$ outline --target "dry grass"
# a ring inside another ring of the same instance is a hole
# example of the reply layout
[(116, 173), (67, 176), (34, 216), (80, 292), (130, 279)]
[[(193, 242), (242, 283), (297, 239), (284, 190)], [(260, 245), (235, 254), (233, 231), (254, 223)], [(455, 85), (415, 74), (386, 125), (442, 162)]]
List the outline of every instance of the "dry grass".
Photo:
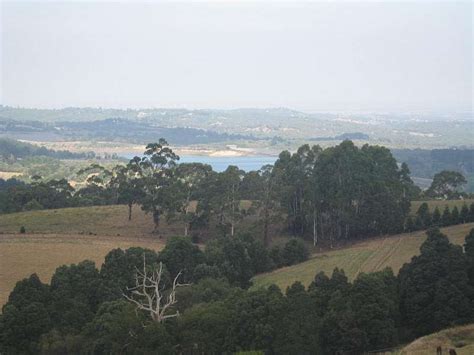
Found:
[[(128, 222), (128, 210), (127, 206), (121, 205), (114, 205), (112, 206), (101, 206), (70, 208), (24, 212), (11, 214), (0, 215), (0, 233), (18, 233), (22, 225), (26, 228), (27, 233), (87, 234), (93, 234), (111, 236), (142, 236), (149, 235), (153, 230), (153, 225), (151, 216), (144, 213), (138, 206), (134, 206), (132, 220)], [(177, 224), (168, 225), (163, 218), (162, 227), (159, 232), (166, 236), (180, 234), (183, 232), (183, 227)]]
[(418, 339), (402, 349), (399, 354), (408, 355), (414, 354), (419, 355), (428, 355), (435, 354), (437, 347), (441, 347), (444, 354), (448, 354), (449, 349), (454, 349), (458, 355), (470, 355), (474, 354), (474, 324), (456, 327), (444, 330)]
[[(403, 264), (410, 261), (413, 256), (419, 253), (419, 249), (422, 243), (426, 238), (425, 232), (408, 233), (369, 240), (336, 250), (313, 254), (310, 260), (300, 264), (275, 270), (269, 273), (259, 275), (254, 278), (254, 288), (266, 287), (274, 283), (284, 289), (298, 280), (306, 285), (310, 284), (318, 272), (323, 271), (330, 275), (335, 267), (342, 268), (350, 279), (354, 279), (360, 272), (370, 272), (384, 269), (386, 267), (390, 267), (397, 273)], [(474, 223), (466, 224), (442, 228), (442, 230), (454, 244), (463, 244), (465, 237), (474, 226)]]
[[(160, 235), (163, 239), (152, 235), (153, 225), (151, 216), (147, 215), (138, 207), (134, 208), (132, 221), (128, 221), (127, 206), (102, 206), (100, 207), (68, 208), (55, 210), (35, 211), (0, 215), (0, 304), (4, 304), (9, 294), (16, 282), (36, 272), (44, 282), (48, 282), (55, 269), (61, 265), (75, 263), (88, 259), (94, 261), (99, 268), (104, 257), (111, 249), (138, 246), (145, 247), (157, 250), (161, 249), (167, 236), (181, 234), (182, 230), (180, 225), (168, 225), (164, 221)], [(19, 234), (20, 226), (25, 226), (27, 234)]]
[(77, 263), (86, 259), (94, 261), (99, 268), (106, 254), (115, 247), (124, 249), (134, 246), (139, 246), (159, 251), (164, 245), (162, 241), (151, 237), (116, 237), (82, 235), (72, 234), (68, 235), (54, 234), (25, 234), (19, 235), (5, 234), (0, 236), (0, 306), (6, 302), (9, 294), (17, 282), (33, 273), (37, 273), (43, 282), (49, 282), (52, 275), (57, 267), (66, 264)]
[(20, 176), (23, 174), (20, 172), (10, 172), (0, 171), (0, 179), (2, 179), (6, 180), (16, 176)]

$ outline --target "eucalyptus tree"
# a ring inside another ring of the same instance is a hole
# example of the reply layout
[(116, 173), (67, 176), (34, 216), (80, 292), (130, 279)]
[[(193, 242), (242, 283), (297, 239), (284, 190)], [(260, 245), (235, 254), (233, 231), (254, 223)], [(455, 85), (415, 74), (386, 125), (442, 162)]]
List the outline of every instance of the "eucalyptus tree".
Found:
[(142, 158), (136, 157), (132, 159), (130, 169), (138, 174), (142, 181), (143, 190), (144, 194), (140, 201), (143, 210), (147, 213), (151, 213), (153, 218), (154, 226), (154, 233), (158, 233), (162, 213), (175, 211), (179, 209), (179, 200), (175, 198), (174, 183), (174, 169), (179, 158), (169, 146), (165, 139), (160, 138), (158, 142), (148, 144)]
[(295, 234), (303, 235), (305, 231), (308, 209), (308, 205), (311, 205), (311, 197), (315, 192), (312, 177), (313, 170), (321, 151), (319, 146), (310, 147), (308, 144), (301, 146), (294, 155), (287, 151), (282, 152), (279, 157), (274, 166), (273, 173), (278, 185), (281, 205), (286, 206), (288, 217), (288, 224), (294, 235)]
[(198, 163), (188, 163), (184, 164), (179, 164), (175, 170), (175, 184), (178, 186), (173, 190), (177, 193), (175, 196), (178, 200), (179, 198), (178, 211), (180, 219), (184, 225), (184, 235), (187, 236), (189, 230), (190, 224), (195, 216), (198, 208), (197, 203), (200, 197), (200, 193), (202, 190), (202, 186), (213, 172), (210, 165)]
[(434, 177), (432, 183), (430, 187), (427, 191), (428, 195), (436, 197), (451, 198), (458, 198), (459, 192), (462, 188), (467, 182), (466, 178), (460, 173), (455, 171), (445, 171), (438, 172)]
[(234, 237), (236, 224), (242, 217), (240, 206), (241, 200), (241, 193), (240, 189), (242, 181), (245, 175), (244, 171), (235, 166), (229, 166), (226, 170), (214, 176), (213, 184), (209, 192), (211, 193), (210, 204), (213, 211), (216, 215), (218, 219), (218, 224), (222, 227), (230, 226), (230, 235)]
[(144, 196), (143, 181), (138, 173), (135, 159), (132, 159), (126, 166), (118, 165), (113, 169), (113, 176), (109, 184), (112, 188), (116, 190), (118, 195), (117, 203), (125, 203), (128, 207), (128, 220), (132, 220), (132, 212), (133, 204), (139, 203)]

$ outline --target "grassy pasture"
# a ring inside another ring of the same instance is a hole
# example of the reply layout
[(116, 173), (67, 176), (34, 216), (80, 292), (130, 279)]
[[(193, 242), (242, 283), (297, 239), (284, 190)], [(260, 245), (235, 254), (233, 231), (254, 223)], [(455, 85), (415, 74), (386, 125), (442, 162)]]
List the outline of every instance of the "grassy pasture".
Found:
[[(384, 269), (386, 267), (390, 267), (396, 272), (415, 255), (419, 253), (419, 249), (426, 236), (424, 231), (415, 232), (371, 239), (360, 242), (335, 250), (313, 254), (309, 260), (300, 264), (275, 270), (271, 272), (254, 277), (254, 288), (266, 287), (274, 283), (284, 290), (294, 282), (299, 281), (307, 286), (311, 283), (317, 273), (322, 271), (330, 275), (335, 267), (342, 268), (350, 279), (354, 279), (360, 272), (370, 272)], [(442, 228), (443, 233), (449, 236), (450, 241), (456, 244), (463, 245), (465, 237), (474, 226), (474, 223), (465, 224)]]
[(470, 355), (474, 354), (474, 324), (469, 324), (471, 325), (460, 326), (443, 330), (442, 331), (419, 338), (402, 349), (398, 354), (403, 355), (415, 354), (420, 355), (428, 355), (435, 354), (438, 346), (441, 346), (443, 354), (448, 354), (449, 349), (454, 349), (458, 355)]
[(106, 254), (115, 247), (124, 249), (134, 246), (141, 246), (159, 251), (165, 244), (156, 238), (146, 237), (93, 236), (73, 234), (67, 235), (63, 234), (0, 234), (0, 306), (6, 302), (9, 294), (17, 282), (33, 273), (37, 273), (43, 282), (49, 282), (52, 275), (57, 267), (66, 264), (77, 263), (86, 259), (94, 261), (97, 267), (101, 265)]
[[(153, 225), (151, 216), (144, 213), (139, 206), (134, 206), (132, 214), (132, 220), (128, 222), (128, 207), (123, 205), (114, 205), (112, 206), (97, 206), (89, 207), (67, 208), (52, 210), (43, 210), (0, 215), (0, 233), (18, 233), (22, 225), (25, 226), (27, 233), (38, 233), (77, 234), (92, 234), (112, 236), (126, 236), (149, 235), (153, 230)], [(165, 235), (181, 234), (183, 229), (179, 224), (168, 225), (163, 218), (161, 231)]]

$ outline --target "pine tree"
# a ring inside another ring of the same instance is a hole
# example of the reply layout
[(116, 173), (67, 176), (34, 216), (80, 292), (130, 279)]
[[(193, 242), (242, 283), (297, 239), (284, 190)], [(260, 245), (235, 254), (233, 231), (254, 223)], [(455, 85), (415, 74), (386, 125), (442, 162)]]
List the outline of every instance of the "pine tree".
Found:
[(471, 204), (469, 210), (469, 222), (474, 222), (474, 202), (472, 203)]
[(464, 250), (469, 264), (468, 275), (470, 281), (470, 285), (474, 287), (474, 227), (470, 232), (465, 238)]
[(421, 216), (417, 216), (415, 219), (414, 225), (415, 223), (415, 229), (413, 230), (422, 230), (423, 228), (423, 223), (421, 218), (419, 217)]
[(464, 203), (461, 209), (460, 214), (460, 223), (467, 223), (469, 220), (469, 210), (466, 203)]
[(417, 212), (417, 217), (421, 218), (420, 219), (422, 228), (420, 229), (425, 229), (431, 226), (432, 220), (432, 219), (427, 202), (423, 202), (420, 206)]
[(440, 226), (441, 222), (441, 214), (438, 207), (436, 207), (433, 212), (432, 219), (432, 225), (435, 226)]
[(458, 206), (454, 206), (454, 207), (451, 213), (451, 224), (454, 225), (459, 224), (460, 222), (460, 216), (459, 211), (457, 207)]
[(408, 216), (408, 217), (405, 224), (405, 231), (407, 232), (411, 232), (415, 230), (415, 224), (413, 220), (412, 216)]
[(441, 224), (444, 226), (449, 226), (451, 223), (451, 214), (448, 206), (446, 206), (443, 212), (441, 219)]

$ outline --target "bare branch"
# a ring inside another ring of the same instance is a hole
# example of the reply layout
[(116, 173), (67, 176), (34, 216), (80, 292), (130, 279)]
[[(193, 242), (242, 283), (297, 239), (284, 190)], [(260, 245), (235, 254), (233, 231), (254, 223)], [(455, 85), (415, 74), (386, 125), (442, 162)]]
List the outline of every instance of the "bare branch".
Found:
[(130, 302), (137, 306), (137, 310), (142, 310), (148, 312), (153, 320), (157, 322), (161, 322), (166, 319), (179, 316), (179, 310), (174, 313), (169, 313), (169, 310), (177, 303), (176, 296), (176, 291), (177, 287), (186, 286), (189, 284), (181, 284), (177, 281), (182, 274), (181, 270), (175, 277), (171, 287), (168, 291), (169, 293), (163, 302), (166, 290), (166, 286), (162, 280), (163, 270), (163, 264), (160, 262), (158, 267), (147, 273), (146, 258), (143, 253), (143, 271), (136, 268), (135, 279), (135, 286), (127, 289), (128, 295), (123, 292), (123, 296)]

